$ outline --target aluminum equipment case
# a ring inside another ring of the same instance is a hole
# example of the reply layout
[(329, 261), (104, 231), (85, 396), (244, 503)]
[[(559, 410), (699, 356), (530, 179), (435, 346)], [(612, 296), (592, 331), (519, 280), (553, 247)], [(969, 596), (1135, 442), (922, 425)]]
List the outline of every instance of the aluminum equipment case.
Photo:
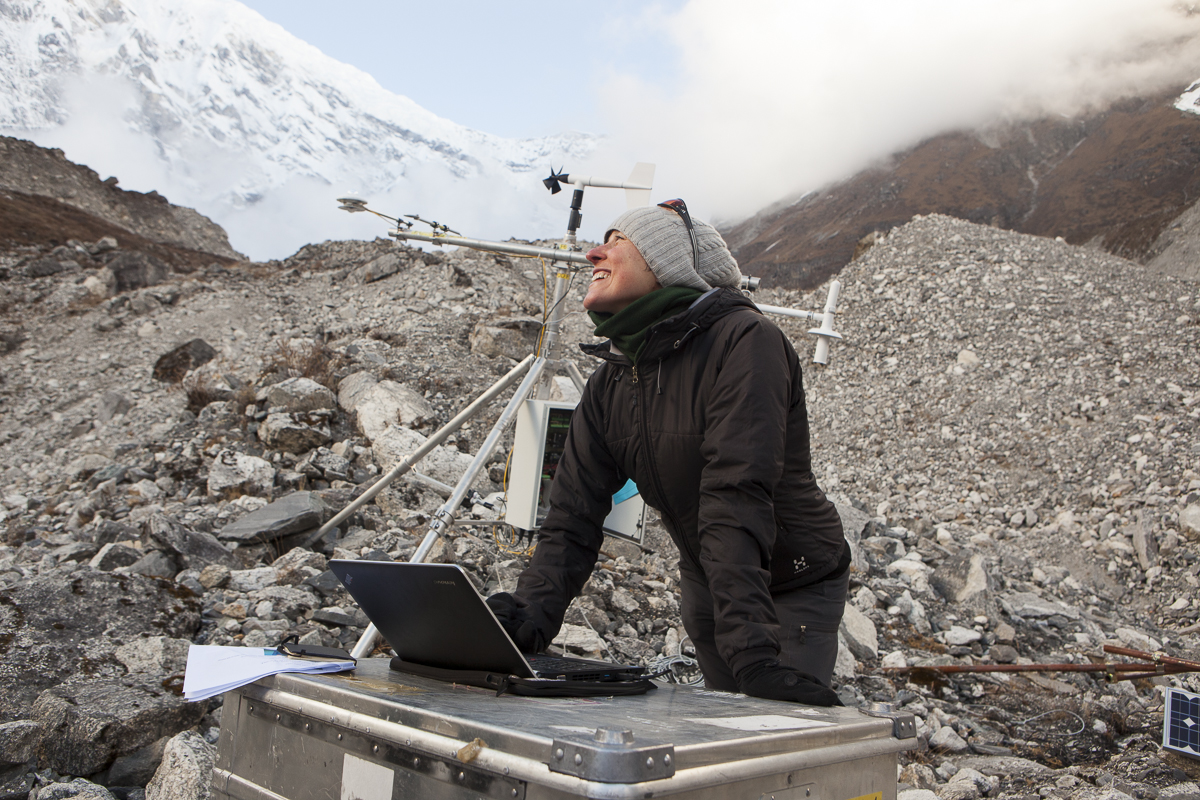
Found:
[(897, 753), (916, 745), (914, 717), (882, 709), (816, 708), (686, 687), (662, 686), (642, 696), (591, 699), (527, 698), (391, 672), (386, 658), (362, 659), (354, 672), (324, 675), (278, 674), (225, 694), (212, 793), (223, 800), (427, 800), (563, 800), (567, 798), (672, 798), (678, 800), (895, 800)]

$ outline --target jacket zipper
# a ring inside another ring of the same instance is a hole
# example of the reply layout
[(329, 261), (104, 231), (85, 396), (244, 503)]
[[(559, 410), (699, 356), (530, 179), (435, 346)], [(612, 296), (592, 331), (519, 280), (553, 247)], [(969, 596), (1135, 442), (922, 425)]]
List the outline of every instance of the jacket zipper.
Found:
[[(672, 528), (680, 532), (681, 543), (696, 566), (703, 570), (699, 555), (692, 550), (692, 544), (672, 511), (662, 486), (650, 434), (647, 407), (641, 394), (641, 388), (635, 390), (635, 403), (640, 420), (640, 424), (652, 484), (655, 492), (663, 506), (662, 510), (670, 520)], [(636, 366), (633, 367), (633, 385), (638, 385)]]

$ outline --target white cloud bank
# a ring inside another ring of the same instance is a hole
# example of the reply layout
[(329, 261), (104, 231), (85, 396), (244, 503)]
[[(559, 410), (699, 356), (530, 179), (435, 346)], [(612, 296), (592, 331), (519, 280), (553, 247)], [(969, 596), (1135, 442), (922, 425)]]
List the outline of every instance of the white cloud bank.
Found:
[(661, 24), (681, 53), (680, 85), (669, 90), (632, 75), (615, 75), (604, 88), (603, 100), (614, 143), (596, 161), (614, 166), (634, 159), (658, 162), (657, 194), (682, 195), (701, 217), (729, 220), (747, 216), (773, 202), (849, 176), (877, 160), (938, 133), (1004, 120), (1058, 113), (1070, 115), (1130, 95), (1186, 85), (1200, 76), (1200, 15), (1165, 0), (840, 0), (748, 0), (735, 4), (717, 0), (693, 0), (677, 13), (648, 18)]

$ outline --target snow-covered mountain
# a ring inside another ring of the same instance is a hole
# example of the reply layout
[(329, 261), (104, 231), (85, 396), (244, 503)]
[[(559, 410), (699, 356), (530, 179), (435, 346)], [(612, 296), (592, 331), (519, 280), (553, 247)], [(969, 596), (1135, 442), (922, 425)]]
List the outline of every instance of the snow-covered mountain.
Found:
[[(0, 131), (64, 149), (68, 157), (120, 178), (123, 187), (158, 191), (177, 203), (194, 206), (228, 228), (233, 246), (255, 257), (279, 257), (314, 239), (382, 232), (359, 215), (336, 214), (331, 197), (346, 190), (368, 195), (382, 211), (432, 214), (482, 235), (539, 234), (549, 218), (562, 216), (531, 173), (564, 163), (578, 163), (594, 150), (597, 138), (579, 133), (520, 140), (495, 137), (439, 118), (407, 98), (387, 91), (364, 72), (334, 60), (234, 0), (5, 0), (0, 3)], [(512, 209), (535, 209), (518, 217)]]

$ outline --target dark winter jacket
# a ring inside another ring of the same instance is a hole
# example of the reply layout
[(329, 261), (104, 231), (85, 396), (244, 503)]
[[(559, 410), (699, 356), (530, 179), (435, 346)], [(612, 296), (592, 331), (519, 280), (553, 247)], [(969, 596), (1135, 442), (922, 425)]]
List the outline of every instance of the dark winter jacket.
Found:
[(848, 549), (837, 512), (819, 488), (811, 470), (808, 421), (799, 360), (787, 337), (736, 290), (718, 289), (701, 296), (690, 309), (653, 327), (637, 367), (607, 343), (583, 347), (606, 362), (591, 375), (571, 422), (568, 440), (550, 492), (550, 510), (542, 527), (538, 547), (516, 590), (548, 642), (557, 634), (568, 605), (589, 579), (603, 539), (601, 524), (611, 508), (612, 495), (632, 477), (646, 503), (657, 510), (681, 553), (680, 567), (707, 582), (715, 602), (717, 650), (735, 670), (742, 666), (736, 654), (755, 650), (755, 658), (779, 646), (771, 594), (811, 584), (837, 571)]

